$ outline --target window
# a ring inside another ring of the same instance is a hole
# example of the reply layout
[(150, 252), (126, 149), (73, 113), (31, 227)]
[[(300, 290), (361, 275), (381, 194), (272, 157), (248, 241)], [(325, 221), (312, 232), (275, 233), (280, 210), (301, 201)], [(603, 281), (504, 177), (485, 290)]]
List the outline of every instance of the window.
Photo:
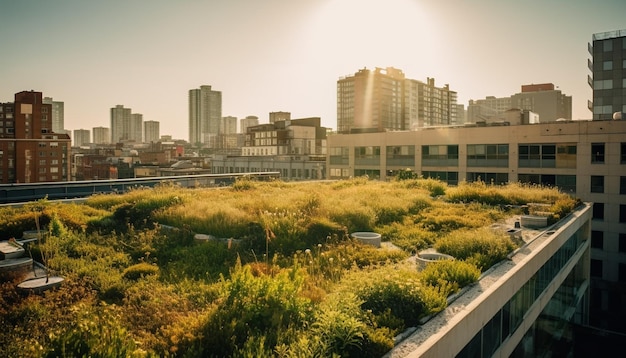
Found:
[(468, 166), (495, 167), (508, 167), (508, 159), (509, 151), (508, 144), (475, 144), (473, 145), (467, 145), (467, 160)]
[(552, 144), (546, 144), (542, 145), (536, 144), (525, 144), (523, 145), (519, 145), (519, 166), (522, 167), (545, 168), (552, 168), (556, 167), (557, 149), (556, 145)]
[(626, 264), (622, 263), (619, 263), (618, 270), (618, 281), (622, 283), (625, 283), (626, 281)]
[(592, 277), (597, 277), (601, 278), (602, 277), (603, 269), (602, 261), (600, 260), (595, 259), (591, 259), (590, 266), (590, 273)]
[(620, 204), (619, 211), (619, 222), (622, 223), (626, 223), (626, 204)]
[(604, 204), (602, 203), (594, 203), (593, 206), (593, 211), (592, 218), (595, 220), (603, 220), (604, 218)]
[(621, 176), (620, 179), (620, 193), (621, 195), (625, 195), (626, 193), (626, 176)]
[(618, 249), (620, 253), (626, 253), (626, 233), (620, 233), (619, 236), (619, 242)]
[(626, 143), (621, 143), (620, 150), (620, 163), (622, 164), (626, 164)]
[(605, 157), (605, 144), (603, 143), (592, 143), (591, 152), (591, 163), (604, 163)]
[(591, 176), (591, 192), (594, 193), (604, 193), (604, 176)]
[(603, 64), (603, 70), (613, 70), (613, 62), (611, 61), (604, 61)]
[(604, 232), (602, 231), (598, 231), (592, 230), (591, 233), (591, 247), (594, 248), (603, 249), (603, 236)]
[(602, 42), (603, 44), (603, 52), (608, 52), (613, 51), (613, 46), (612, 39), (607, 39)]

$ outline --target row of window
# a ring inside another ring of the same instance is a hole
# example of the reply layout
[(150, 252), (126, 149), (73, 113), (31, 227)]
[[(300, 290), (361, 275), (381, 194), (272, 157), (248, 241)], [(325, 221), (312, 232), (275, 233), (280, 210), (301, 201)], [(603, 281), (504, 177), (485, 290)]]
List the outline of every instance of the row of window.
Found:
[[(576, 161), (577, 147), (575, 143), (563, 143), (561, 144), (519, 144), (518, 149), (519, 168), (576, 168)], [(469, 166), (508, 167), (509, 151), (509, 144), (467, 144), (467, 161)], [(458, 145), (430, 145), (422, 147), (422, 160), (424, 165), (444, 166), (449, 165), (458, 165), (459, 152)], [(386, 161), (396, 162), (400, 165), (414, 165), (415, 146), (387, 146)], [(380, 158), (381, 152), (381, 146), (354, 147), (355, 164), (377, 164)], [(349, 153), (349, 147), (333, 147), (329, 149), (332, 164), (347, 164)], [(591, 163), (598, 164), (605, 163), (606, 150), (605, 143), (591, 143)], [(626, 163), (626, 143), (621, 143), (620, 150), (620, 163)]]
[[(604, 203), (594, 202), (593, 205), (593, 220), (601, 221), (604, 220), (605, 214), (605, 205)], [(626, 223), (626, 204), (620, 204), (619, 207), (619, 223)]]
[[(590, 259), (590, 273), (591, 277), (599, 278), (603, 278), (604, 268), (603, 261), (598, 259)], [(626, 263), (618, 263), (618, 282), (626, 283)], [(621, 251), (623, 247), (622, 241), (626, 241), (626, 234), (620, 234), (620, 253), (625, 251)]]

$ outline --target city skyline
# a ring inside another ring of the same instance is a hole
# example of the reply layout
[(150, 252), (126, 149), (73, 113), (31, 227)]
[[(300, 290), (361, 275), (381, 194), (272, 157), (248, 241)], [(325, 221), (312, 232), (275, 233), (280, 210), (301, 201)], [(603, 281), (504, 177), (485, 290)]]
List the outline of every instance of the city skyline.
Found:
[(187, 139), (188, 105), (188, 91), (206, 84), (223, 93), (222, 116), (258, 116), (260, 123), (267, 123), (270, 112), (287, 111), (294, 117), (321, 117), (323, 126), (336, 129), (336, 86), (339, 78), (353, 74), (362, 68), (393, 67), (400, 69), (410, 78), (422, 81), (430, 78), (458, 93), (458, 103), (467, 106), (469, 99), (509, 96), (520, 92), (522, 84), (553, 83), (565, 94), (572, 97), (572, 119), (591, 119), (592, 115), (586, 108), (593, 95), (587, 83), (589, 53), (586, 48), (595, 33), (622, 29), (626, 3), (616, 0), (606, 0), (594, 3), (585, 1), (523, 2), (482, 0), (469, 3), (459, 1), (439, 2), (428, 0), (359, 1), (355, 0), (254, 1), (248, 0), (200, 2), (134, 1), (86, 2), (65, 0), (57, 2), (3, 2), (0, 14), (0, 41), (5, 45), (0, 70), (3, 85), (0, 89), (0, 102), (12, 102), (16, 93), (31, 89), (65, 103), (65, 130), (109, 126), (109, 109), (119, 104), (143, 114), (144, 120), (160, 121), (162, 134), (169, 134), (178, 139)]

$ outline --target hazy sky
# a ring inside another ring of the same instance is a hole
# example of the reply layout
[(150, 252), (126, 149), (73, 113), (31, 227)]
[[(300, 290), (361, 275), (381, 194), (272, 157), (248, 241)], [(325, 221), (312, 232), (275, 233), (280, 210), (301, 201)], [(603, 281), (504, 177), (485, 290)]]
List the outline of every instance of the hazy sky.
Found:
[(116, 0), (96, 1), (74, 0), (0, 0), (0, 102), (13, 102), (16, 91), (35, 90), (65, 104), (65, 127), (70, 130), (110, 125), (110, 108), (121, 104), (149, 120), (159, 121), (162, 133), (188, 140), (188, 90), (206, 84), (223, 93), (222, 116), (257, 116), (266, 124), (270, 112), (281, 111), (291, 112), (292, 118), (321, 117), (324, 126), (336, 129), (336, 82), (341, 77), (353, 74), (362, 68), (393, 67), (403, 70), (408, 78), (424, 81), (430, 76), (438, 87), (448, 84), (458, 95), (458, 103), (467, 105), (468, 101), (489, 96), (504, 97), (520, 92), (523, 84), (551, 82), (573, 98), (573, 119), (587, 119), (592, 116), (586, 107), (593, 94), (588, 86), (587, 45), (594, 33), (626, 29), (626, 0), (218, 0)]

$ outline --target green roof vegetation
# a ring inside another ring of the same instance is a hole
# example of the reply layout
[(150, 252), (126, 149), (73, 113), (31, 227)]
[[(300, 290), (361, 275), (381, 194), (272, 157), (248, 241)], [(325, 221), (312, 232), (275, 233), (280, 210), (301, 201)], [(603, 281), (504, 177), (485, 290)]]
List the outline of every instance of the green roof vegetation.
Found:
[[(295, 183), (238, 180), (233, 186), (219, 189), (188, 189), (166, 184), (150, 189), (138, 189), (122, 194), (95, 195), (82, 204), (61, 204), (42, 200), (16, 208), (0, 208), (0, 239), (21, 238), (22, 232), (44, 227), (43, 240), (30, 244), (32, 257), (65, 278), (63, 285), (42, 295), (22, 295), (16, 288), (17, 279), (5, 279), (0, 288), (0, 340), (0, 356), (41, 357), (63, 356), (282, 357), (344, 356), (381, 357), (393, 347), (395, 336), (446, 307), (448, 297), (478, 280), (481, 274), (520, 246), (505, 231), (492, 229), (492, 224), (523, 213), (528, 203), (543, 204), (541, 210), (553, 223), (576, 208), (577, 200), (552, 188), (514, 184), (496, 186), (483, 183), (462, 183), (454, 188), (440, 181), (405, 175), (389, 183), (357, 178), (343, 181)], [(411, 258), (425, 248), (455, 257), (419, 268)], [(377, 232), (383, 237), (380, 249), (352, 238), (351, 232)]]

